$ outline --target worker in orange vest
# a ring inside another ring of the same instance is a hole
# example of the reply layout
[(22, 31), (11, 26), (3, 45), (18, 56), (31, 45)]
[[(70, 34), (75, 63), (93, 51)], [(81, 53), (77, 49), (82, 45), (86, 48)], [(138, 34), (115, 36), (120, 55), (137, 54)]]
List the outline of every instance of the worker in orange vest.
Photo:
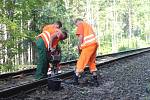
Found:
[(84, 70), (87, 64), (88, 65), (89, 65), (90, 72), (93, 76), (92, 79), (94, 79), (95, 84), (98, 85), (99, 85), (98, 80), (97, 82), (97, 77), (96, 70), (97, 72), (96, 63), (96, 53), (98, 46), (97, 39), (96, 41), (96, 36), (90, 24), (86, 23), (86, 22), (79, 18), (75, 20), (75, 24), (77, 27), (76, 34), (79, 40), (78, 49), (79, 47), (80, 56), (77, 62), (75, 74), (74, 80), (74, 84), (79, 84), (78, 82), (78, 78)]
[(48, 66), (49, 66), (47, 58), (47, 51), (51, 50), (49, 51), (53, 52), (57, 46), (59, 41), (62, 40), (66, 39), (67, 37), (67, 36), (66, 32), (62, 32), (60, 28), (62, 27), (62, 23), (59, 21), (58, 21), (53, 24), (45, 25), (43, 28), (42, 33), (37, 36), (36, 39), (37, 39), (36, 43), (38, 51), (39, 58), (38, 61), (36, 72), (35, 78), (38, 80), (43, 78), (46, 77), (47, 77)]

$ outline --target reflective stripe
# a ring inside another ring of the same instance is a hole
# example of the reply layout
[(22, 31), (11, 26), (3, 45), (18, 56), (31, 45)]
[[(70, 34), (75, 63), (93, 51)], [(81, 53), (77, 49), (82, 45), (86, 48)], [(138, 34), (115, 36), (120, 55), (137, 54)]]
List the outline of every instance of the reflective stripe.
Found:
[(96, 38), (91, 38), (93, 39), (90, 39), (84, 42), (84, 44), (86, 44), (96, 40)]
[(50, 33), (48, 31), (44, 31), (47, 35), (50, 40)]
[(96, 42), (96, 37), (93, 38), (86, 41), (83, 41), (85, 42), (81, 44), (81, 47), (86, 46), (86, 45), (91, 43)]
[(86, 39), (94, 38), (95, 37), (94, 34), (90, 34), (89, 36), (84, 37), (84, 41), (86, 41)]
[(43, 35), (47, 43), (48, 47), (49, 50), (49, 41), (45, 34), (44, 33), (40, 34)]
[(40, 37), (41, 35), (46, 43), (45, 44), (49, 50), (50, 45), (49, 47), (50, 35), (51, 34), (47, 31), (45, 31), (39, 35)]

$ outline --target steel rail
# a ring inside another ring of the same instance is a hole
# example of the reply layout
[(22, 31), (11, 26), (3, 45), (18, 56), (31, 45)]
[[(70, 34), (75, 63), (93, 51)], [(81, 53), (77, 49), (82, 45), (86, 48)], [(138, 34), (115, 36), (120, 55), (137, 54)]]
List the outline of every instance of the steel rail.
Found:
[[(20, 71), (8, 73), (2, 74), (0, 74), (0, 79), (3, 79), (15, 76), (22, 74), (26, 74), (35, 72), (36, 68), (32, 68), (34, 69), (28, 69)], [(150, 47), (146, 47), (148, 48), (144, 48), (129, 50), (123, 51), (115, 53), (107, 54), (98, 56), (95, 58), (99, 58), (109, 56), (114, 56), (126, 53), (129, 53), (137, 51), (150, 49)], [(59, 63), (62, 65), (70, 64), (73, 64), (77, 62), (77, 60), (71, 60), (69, 61)]]
[[(39, 87), (37, 86), (41, 86), (47, 84), (47, 82), (48, 78), (46, 78), (33, 82), (24, 84), (14, 87), (10, 87), (12, 88), (5, 89), (1, 91), (0, 92), (0, 98), (7, 98), (11, 96), (13, 96), (23, 91), (26, 91)], [(130, 54), (115, 58), (108, 61), (105, 61), (100, 63), (96, 65), (98, 69), (102, 68), (100, 67), (99, 66), (110, 63), (114, 61), (115, 61), (129, 57), (140, 54), (146, 52), (150, 51), (150, 47), (149, 49), (147, 48), (148, 49), (143, 49), (137, 53), (138, 52), (133, 52)], [(54, 76), (49, 78), (58, 78), (63, 79), (67, 77), (72, 76), (74, 73), (74, 71), (72, 71), (58, 75), (56, 75)], [(88, 70), (88, 68), (85, 69)], [(136, 51), (135, 49), (134, 51)]]

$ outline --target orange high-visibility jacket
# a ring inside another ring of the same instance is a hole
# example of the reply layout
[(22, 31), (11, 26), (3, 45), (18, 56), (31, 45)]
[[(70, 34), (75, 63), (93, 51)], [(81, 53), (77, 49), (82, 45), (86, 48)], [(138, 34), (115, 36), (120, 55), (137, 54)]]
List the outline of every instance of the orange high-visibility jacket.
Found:
[[(38, 35), (39, 38), (40, 36), (43, 40), (47, 49), (48, 48), (51, 46), (49, 46), (50, 38), (53, 34), (54, 36), (54, 33), (58, 32), (59, 36), (63, 35), (62, 34), (61, 30), (57, 28), (52, 24), (53, 25), (48, 25), (44, 26), (43, 31), (42, 33)], [(60, 39), (58, 38), (60, 37), (58, 37), (53, 40), (55, 41), (52, 41), (52, 47), (55, 48), (57, 47), (55, 46), (57, 46)]]
[(97, 44), (97, 41), (96, 36), (91, 26), (92, 25), (90, 25), (87, 23), (83, 21), (84, 22), (81, 22), (77, 28), (76, 35), (82, 35), (83, 37), (83, 41), (81, 45), (81, 49), (82, 49), (91, 45), (96, 44)]

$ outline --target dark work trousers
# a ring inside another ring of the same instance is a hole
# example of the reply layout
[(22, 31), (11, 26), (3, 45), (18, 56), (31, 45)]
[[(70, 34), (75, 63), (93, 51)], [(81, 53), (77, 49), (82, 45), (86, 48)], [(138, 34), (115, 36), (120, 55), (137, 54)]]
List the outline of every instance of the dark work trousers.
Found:
[(38, 80), (43, 78), (47, 76), (48, 66), (47, 54), (46, 49), (44, 42), (42, 38), (40, 38), (36, 41), (38, 56), (38, 64), (37, 65), (35, 79), (37, 79)]

